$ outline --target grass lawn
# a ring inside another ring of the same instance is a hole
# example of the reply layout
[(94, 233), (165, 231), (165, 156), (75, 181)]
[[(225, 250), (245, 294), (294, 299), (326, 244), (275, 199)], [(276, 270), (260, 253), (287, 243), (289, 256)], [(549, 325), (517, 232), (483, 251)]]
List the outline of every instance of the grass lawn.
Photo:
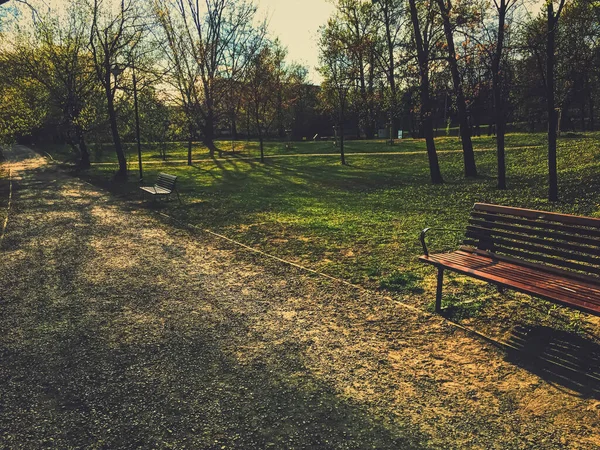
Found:
[[(508, 191), (498, 191), (495, 186), (496, 157), (494, 150), (477, 152), (479, 177), (470, 181), (463, 178), (462, 153), (442, 152), (461, 149), (458, 138), (438, 138), (436, 142), (445, 183), (440, 186), (430, 185), (423, 141), (408, 139), (391, 148), (382, 141), (348, 143), (348, 166), (340, 165), (331, 142), (294, 143), (294, 149), (286, 149), (283, 143), (268, 143), (266, 153), (272, 156), (294, 152), (298, 157), (269, 159), (264, 163), (227, 154), (223, 158), (211, 159), (201, 150), (196, 151), (194, 165), (157, 163), (145, 165), (145, 184), (152, 183), (160, 170), (176, 175), (184, 203), (160, 202), (156, 207), (182, 220), (217, 232), (275, 255), (370, 288), (382, 289), (424, 308), (432, 309), (434, 270), (416, 261), (421, 252), (418, 232), (427, 226), (464, 229), (473, 202), (484, 202), (593, 216), (600, 215), (600, 134), (591, 133), (559, 139), (560, 202), (547, 202), (547, 165), (544, 134), (512, 134), (507, 136)], [(493, 287), (462, 277), (449, 275), (445, 291), (445, 306), (451, 306), (450, 315), (468, 322), (476, 319), (484, 325), (498, 324), (499, 304), (509, 325), (522, 300), (533, 306), (526, 314), (535, 323), (551, 321), (554, 326), (577, 330), (588, 325), (578, 313), (517, 295), (500, 296)], [(97, 165), (81, 176), (121, 194), (138, 196), (135, 153), (130, 153), (131, 180), (124, 185), (110, 182), (115, 165)], [(448, 250), (454, 248), (462, 236), (433, 237), (433, 250)], [(494, 149), (493, 137), (474, 138), (475, 149)], [(173, 146), (169, 159), (185, 159), (185, 145)], [(256, 156), (256, 143), (245, 144), (242, 156)], [(144, 153), (144, 161), (160, 161), (155, 150)], [(408, 153), (384, 155), (354, 155), (350, 153), (383, 153), (391, 150)], [(56, 148), (44, 148), (58, 159), (64, 158)], [(103, 152), (100, 162), (111, 162), (113, 155)], [(331, 156), (306, 156), (314, 153), (331, 153)], [(555, 322), (552, 313), (556, 312), (562, 321)], [(220, 143), (225, 150), (230, 143)]]
[[(424, 150), (424, 140), (418, 139), (406, 139), (398, 141), (393, 146), (387, 145), (386, 140), (358, 141), (346, 141), (344, 150), (348, 153), (378, 153), (419, 152)], [(339, 151), (332, 141), (302, 142), (295, 142), (290, 145), (286, 142), (266, 141), (265, 146), (265, 156), (299, 155), (306, 154), (326, 154), (337, 155)], [(218, 141), (217, 145), (224, 153), (228, 157), (234, 154), (240, 157), (258, 158), (261, 154), (257, 141)], [(545, 136), (541, 134), (512, 134), (507, 136), (506, 147), (511, 148), (525, 146), (542, 146), (545, 142)], [(111, 144), (90, 144), (92, 163), (116, 163), (117, 159)], [(178, 161), (187, 160), (187, 143), (170, 142), (165, 144), (166, 161)], [(42, 149), (62, 161), (74, 161), (75, 157), (71, 148), (63, 145), (47, 145)], [(142, 148), (144, 162), (161, 163), (163, 159), (159, 149), (160, 145), (155, 143), (143, 143)], [(456, 137), (442, 137), (435, 139), (438, 151), (454, 151), (461, 150), (461, 141)], [(495, 138), (486, 136), (473, 139), (475, 150), (488, 150), (495, 147)], [(134, 170), (137, 165), (137, 145), (128, 142), (125, 146), (126, 156), (130, 167)], [(196, 141), (193, 145), (193, 160), (210, 160), (206, 146)]]

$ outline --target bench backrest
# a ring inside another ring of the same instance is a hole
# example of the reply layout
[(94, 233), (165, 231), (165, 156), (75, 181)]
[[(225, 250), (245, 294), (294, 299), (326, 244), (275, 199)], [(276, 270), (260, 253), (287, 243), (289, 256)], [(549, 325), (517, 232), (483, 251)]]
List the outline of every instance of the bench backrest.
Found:
[(600, 270), (600, 219), (494, 205), (477, 203), (472, 211), (466, 233), (465, 246), (496, 255), (501, 255), (538, 264), (547, 265), (587, 277), (594, 281), (599, 280)]
[(159, 173), (155, 186), (170, 190), (174, 190), (176, 179), (177, 181), (177, 176), (172, 175), (164, 173)]

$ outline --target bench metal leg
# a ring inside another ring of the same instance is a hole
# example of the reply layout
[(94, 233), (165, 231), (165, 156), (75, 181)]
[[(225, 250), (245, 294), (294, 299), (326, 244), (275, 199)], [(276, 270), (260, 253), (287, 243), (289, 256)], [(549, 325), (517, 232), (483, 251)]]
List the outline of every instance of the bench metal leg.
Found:
[(435, 312), (440, 314), (441, 310), (442, 291), (443, 281), (443, 276), (444, 270), (441, 266), (438, 269), (437, 284), (436, 297), (435, 308)]

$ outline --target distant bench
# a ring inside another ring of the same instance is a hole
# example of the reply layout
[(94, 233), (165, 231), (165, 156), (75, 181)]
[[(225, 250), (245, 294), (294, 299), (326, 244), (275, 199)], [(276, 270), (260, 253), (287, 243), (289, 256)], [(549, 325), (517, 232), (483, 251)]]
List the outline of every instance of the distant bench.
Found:
[(175, 192), (180, 203), (181, 203), (178, 191), (177, 191), (175, 186), (177, 178), (177, 176), (172, 175), (164, 173), (159, 173), (157, 180), (155, 185), (151, 187), (140, 187), (144, 194), (148, 193), (155, 197), (161, 197), (161, 196), (169, 198), (172, 192)]
[(443, 274), (445, 269), (450, 270), (559, 304), (571, 307), (600, 317), (600, 219), (479, 203), (474, 205), (466, 231), (464, 245), (456, 252), (430, 255), (426, 242), (426, 235), (432, 228), (422, 230), (420, 238), (424, 253), (419, 259), (438, 268), (437, 289), (435, 309), (438, 313), (441, 309)]

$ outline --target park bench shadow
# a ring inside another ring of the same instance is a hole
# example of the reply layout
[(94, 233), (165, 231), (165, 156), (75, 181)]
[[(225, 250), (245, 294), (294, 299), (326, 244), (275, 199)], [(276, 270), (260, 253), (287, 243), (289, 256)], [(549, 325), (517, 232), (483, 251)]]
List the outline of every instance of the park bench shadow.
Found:
[(578, 393), (581, 397), (600, 399), (600, 344), (592, 339), (570, 332), (543, 326), (518, 326), (513, 329), (508, 340), (509, 348), (507, 356), (507, 360), (524, 368), (552, 384), (558, 385)]

